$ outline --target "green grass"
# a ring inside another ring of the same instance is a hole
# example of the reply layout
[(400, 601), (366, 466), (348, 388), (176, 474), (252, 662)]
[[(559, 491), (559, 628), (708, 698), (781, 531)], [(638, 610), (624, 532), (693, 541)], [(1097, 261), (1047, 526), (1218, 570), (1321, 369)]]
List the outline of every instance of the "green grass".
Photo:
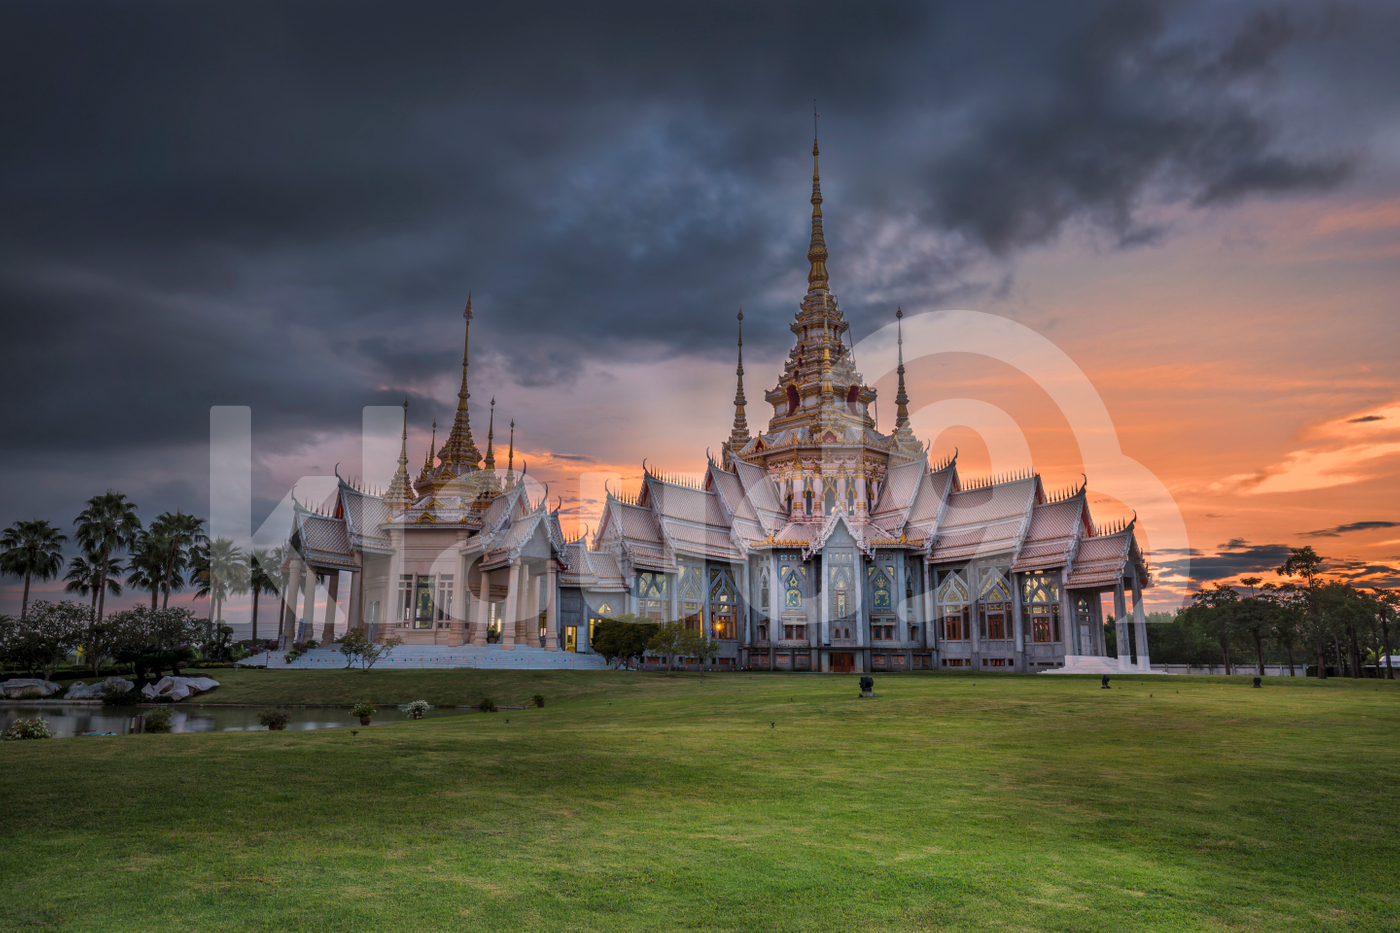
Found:
[(856, 678), (809, 675), (671, 675), (588, 672), (224, 672), (213, 702), (475, 702), (485, 693), (500, 703), (546, 693), (546, 708), (309, 733), (239, 733), (54, 740), (0, 745), (0, 794), (6, 805), (0, 860), (0, 930), (840, 930), (1395, 930), (1400, 912), (1394, 884), (1400, 847), (1400, 693), (1392, 683), (1300, 681), (1253, 690), (1244, 678), (1115, 678), (1113, 691), (1077, 677), (877, 675), (877, 699), (857, 700)]

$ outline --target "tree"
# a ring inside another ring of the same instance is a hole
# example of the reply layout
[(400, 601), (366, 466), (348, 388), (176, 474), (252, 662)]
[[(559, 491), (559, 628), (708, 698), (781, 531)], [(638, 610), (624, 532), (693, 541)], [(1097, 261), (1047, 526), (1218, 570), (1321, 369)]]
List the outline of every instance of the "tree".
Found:
[(28, 521), (17, 521), (0, 535), (0, 573), (24, 579), (24, 583), (20, 621), (26, 618), (30, 592), (31, 579), (49, 580), (57, 577), (63, 569), (62, 545), (68, 538), (48, 521), (36, 518)]
[(94, 678), (99, 677), (102, 664), (115, 658), (122, 645), (120, 627), (108, 620), (99, 622), (92, 621), (84, 628), (77, 645), (84, 663), (90, 667)]
[(160, 591), (165, 578), (165, 573), (168, 562), (169, 541), (152, 528), (137, 535), (130, 548), (129, 569), (126, 584), (134, 588), (150, 590), (151, 595), (151, 609), (157, 608)]
[(591, 639), (591, 647), (608, 662), (616, 666), (629, 666), (640, 659), (647, 651), (649, 643), (659, 623), (639, 618), (629, 613), (610, 619), (602, 619), (595, 623)]
[(1277, 585), (1270, 583), (1264, 585), (1265, 597), (1272, 605), (1270, 617), (1273, 637), (1285, 650), (1289, 666), (1290, 676), (1296, 676), (1294, 656), (1294, 649), (1303, 637), (1307, 618), (1307, 608), (1306, 595), (1300, 587), (1292, 583)]
[(1301, 591), (1306, 602), (1309, 634), (1313, 637), (1317, 652), (1319, 678), (1326, 679), (1325, 632), (1317, 596), (1317, 584), (1325, 558), (1318, 555), (1310, 545), (1302, 548), (1290, 549), (1290, 557), (1274, 571), (1278, 576), (1302, 578), (1305, 585)]
[(395, 647), (403, 644), (403, 638), (396, 636), (387, 639), (381, 644), (375, 644), (368, 639), (364, 627), (355, 627), (348, 630), (339, 643), (340, 652), (347, 658), (347, 669), (360, 662), (362, 670), (367, 671), (379, 660)]
[(1232, 673), (1230, 646), (1237, 631), (1240, 598), (1236, 590), (1225, 584), (1215, 583), (1211, 590), (1203, 590), (1192, 595), (1194, 605), (1185, 610), (1188, 619), (1210, 634), (1220, 646), (1227, 676)]
[(164, 595), (161, 607), (167, 607), (170, 593), (187, 585), (183, 573), (190, 565), (191, 554), (194, 549), (207, 544), (208, 539), (202, 532), (204, 520), (180, 511), (173, 513), (167, 511), (159, 515), (152, 523), (152, 530), (164, 538), (168, 545), (167, 560), (162, 587)]
[[(121, 493), (110, 490), (88, 500), (88, 506), (75, 520), (77, 526), (77, 539), (90, 556), (100, 556), (100, 572), (94, 575), (100, 581), (107, 579), (113, 553), (130, 547), (142, 529), (136, 513), (136, 506)], [(94, 618), (101, 619), (104, 613), (106, 591), (99, 583)]]
[(231, 595), (240, 595), (247, 592), (248, 566), (244, 553), (231, 539), (220, 537), (193, 550), (193, 565), (195, 572), (195, 581), (199, 588), (195, 598), (211, 597), (212, 610), (209, 622), (209, 637), (212, 642), (215, 638), (215, 629), (223, 624), (222, 609), (224, 601)]
[(273, 550), (261, 549), (254, 549), (248, 559), (248, 589), (253, 596), (251, 637), (255, 644), (258, 640), (257, 626), (260, 594), (267, 595), (276, 595), (282, 592), (285, 585), (283, 572), (281, 568), (284, 558), (283, 548), (279, 547)]
[(133, 672), (139, 679), (144, 679), (149, 671), (158, 674), (166, 668), (178, 675), (179, 663), (189, 661), (195, 655), (191, 646), (202, 627), (189, 609), (183, 607), (154, 609), (139, 605), (132, 609), (115, 613), (103, 622), (112, 641), (112, 656), (119, 662), (130, 665)]
[[(91, 597), (91, 617), (97, 619), (98, 594), (103, 588), (98, 576), (103, 570), (101, 560), (76, 554), (70, 561), (66, 581), (65, 591)], [(114, 595), (120, 595), (122, 591), (121, 575), (123, 571), (122, 561), (112, 560), (106, 564), (107, 577), (105, 581), (107, 591)]]
[(68, 653), (78, 646), (90, 618), (88, 609), (70, 600), (65, 600), (57, 604), (44, 600), (34, 602), (32, 613), (20, 627), (20, 634), (29, 641), (31, 650), (35, 652), (35, 667), (41, 670), (45, 679), (50, 679), (54, 669), (66, 659)]
[(686, 630), (683, 622), (672, 621), (662, 623), (657, 626), (648, 643), (648, 652), (666, 659), (668, 671), (674, 671), (674, 659), (683, 652), (686, 642)]
[(1379, 588), (1373, 588), (1375, 597), (1379, 624), (1381, 628), (1383, 649), (1385, 658), (1385, 672), (1382, 676), (1388, 679), (1395, 679), (1391, 660), (1392, 652), (1389, 630), (1389, 623), (1400, 607), (1400, 593), (1393, 589), (1387, 590)]
[(1269, 601), (1259, 596), (1256, 588), (1263, 582), (1261, 577), (1252, 576), (1242, 578), (1241, 583), (1251, 588), (1251, 595), (1239, 602), (1236, 615), (1236, 623), (1238, 628), (1251, 636), (1255, 646), (1257, 667), (1257, 673), (1262, 677), (1265, 672), (1265, 664), (1263, 642), (1264, 636), (1272, 631), (1273, 607)]

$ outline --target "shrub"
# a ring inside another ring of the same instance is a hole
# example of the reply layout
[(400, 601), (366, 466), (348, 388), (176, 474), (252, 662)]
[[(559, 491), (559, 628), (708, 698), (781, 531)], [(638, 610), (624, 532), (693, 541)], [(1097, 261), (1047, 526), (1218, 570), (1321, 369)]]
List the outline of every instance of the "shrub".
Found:
[(284, 727), (290, 722), (292, 718), (290, 713), (284, 710), (273, 708), (268, 708), (259, 712), (258, 717), (260, 723), (264, 726), (273, 729)]
[(351, 712), (352, 716), (364, 718), (372, 716), (377, 712), (377, 708), (370, 702), (366, 701), (360, 701), (354, 705)]
[(41, 718), (18, 719), (6, 730), (0, 734), (0, 741), (9, 741), (52, 738), (53, 736), (47, 721)]
[(111, 688), (104, 689), (102, 706), (117, 707), (134, 706), (141, 702), (143, 698), (139, 690), (134, 687), (126, 690)]
[(414, 719), (423, 719), (430, 706), (425, 700), (418, 699), (406, 705), (406, 711), (409, 718)]
[(482, 712), (490, 712), (495, 710), (495, 706), (489, 698), (482, 698), (482, 699), (477, 706), (478, 710)]
[(545, 704), (545, 698), (543, 694), (537, 693), (532, 696), (532, 701), (537, 708), (542, 708)]
[(34, 700), (43, 699), (43, 694), (37, 689), (31, 688), (23, 691), (15, 698), (19, 700)]
[(319, 647), (319, 642), (314, 639), (309, 639), (304, 644), (304, 650), (313, 650)]
[(144, 714), (144, 731), (150, 733), (167, 733), (171, 731), (171, 720), (173, 711), (169, 707), (150, 710)]

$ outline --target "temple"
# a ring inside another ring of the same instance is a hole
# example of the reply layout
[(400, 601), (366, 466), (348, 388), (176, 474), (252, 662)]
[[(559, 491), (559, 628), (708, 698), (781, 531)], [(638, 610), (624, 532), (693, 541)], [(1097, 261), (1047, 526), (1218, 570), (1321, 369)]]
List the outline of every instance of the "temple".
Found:
[[(817, 147), (815, 143), (808, 287), (790, 326), (795, 343), (765, 401), (773, 410), (765, 430), (749, 430), (740, 334), (732, 430), (698, 482), (647, 471), (635, 496), (609, 491), (593, 538), (568, 539), (544, 497), (533, 501), (514, 465), (513, 420), (506, 469), (495, 468), (493, 397), (484, 456), (474, 443), (468, 413), (468, 356), (472, 301), (466, 304), (462, 380), (454, 422), (440, 449), (435, 438), (415, 479), (408, 476), (407, 402), (398, 468), (387, 490), (376, 493), (341, 480), (331, 503), (315, 509), (296, 504), (282, 632), (285, 641), (334, 636), (341, 577), (350, 577), (342, 624), (364, 627), (374, 641), (397, 635), (412, 646), (469, 646), (504, 667), (540, 652), (590, 652), (590, 635), (598, 620), (625, 614), (682, 623), (719, 643), (718, 668), (817, 671), (1127, 669), (1127, 625), (1117, 625), (1117, 661), (1104, 663), (1103, 595), (1112, 594), (1114, 618), (1135, 623), (1137, 670), (1149, 669), (1142, 591), (1152, 583), (1131, 522), (1101, 528), (1091, 517), (1084, 485), (1051, 493), (1035, 473), (977, 479), (960, 476), (955, 457), (934, 464), (910, 427), (901, 332), (894, 430), (882, 434), (869, 411), (877, 395), (856, 370), (844, 318), (828, 276)], [(318, 577), (326, 580), (326, 619), (318, 632), (309, 614)]]

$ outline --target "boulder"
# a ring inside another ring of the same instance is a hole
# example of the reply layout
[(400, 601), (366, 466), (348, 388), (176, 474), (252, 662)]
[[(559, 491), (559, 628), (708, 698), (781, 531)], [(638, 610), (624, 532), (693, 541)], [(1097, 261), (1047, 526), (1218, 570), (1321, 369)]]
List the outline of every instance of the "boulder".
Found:
[(149, 699), (167, 698), (176, 702), (198, 693), (204, 692), (219, 686), (218, 682), (206, 677), (195, 677), (191, 678), (166, 676), (155, 684), (144, 687), (141, 693)]
[(88, 685), (81, 681), (76, 682), (70, 686), (63, 698), (67, 699), (103, 699), (109, 690), (113, 692), (125, 692), (130, 690), (135, 686), (132, 682), (113, 676), (100, 683)]
[(41, 697), (49, 697), (57, 693), (62, 689), (60, 685), (41, 679), (11, 679), (0, 684), (0, 690), (6, 699), (15, 699), (29, 691), (37, 691)]

